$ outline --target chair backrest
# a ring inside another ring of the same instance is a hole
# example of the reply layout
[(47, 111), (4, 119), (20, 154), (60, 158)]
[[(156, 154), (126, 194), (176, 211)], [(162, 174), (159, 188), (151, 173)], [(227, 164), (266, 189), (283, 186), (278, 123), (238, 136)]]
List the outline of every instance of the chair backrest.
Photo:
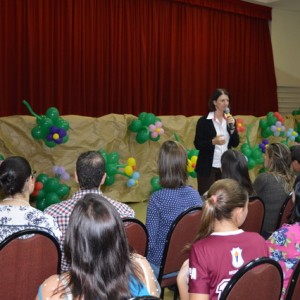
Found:
[(188, 244), (193, 242), (198, 232), (201, 220), (202, 211), (202, 207), (193, 207), (188, 209), (182, 213), (176, 218), (171, 227), (168, 233), (165, 244), (163, 254), (162, 260), (158, 277), (158, 281), (162, 288), (176, 284), (176, 276), (168, 278), (163, 278), (163, 275), (179, 271), (183, 263), (188, 257), (188, 252), (184, 251), (184, 247)]
[(123, 221), (129, 245), (139, 254), (146, 257), (147, 256), (148, 246), (148, 232), (146, 226), (139, 220), (135, 218), (124, 218)]
[(239, 299), (248, 300), (259, 299), (278, 300), (280, 299), (283, 282), (283, 275), (282, 270), (278, 262), (266, 257), (258, 258), (251, 261), (240, 269), (232, 277), (225, 287), (220, 297), (220, 300), (241, 300)]
[(239, 227), (245, 231), (258, 232), (260, 235), (263, 224), (265, 215), (265, 207), (263, 201), (257, 196), (252, 196), (254, 197), (249, 197), (248, 212), (247, 216), (243, 224), (243, 225)]
[(277, 222), (276, 229), (278, 229), (285, 223), (287, 223), (292, 212), (294, 205), (293, 201), (292, 200), (292, 195), (289, 195), (284, 202), (280, 210)]
[(289, 284), (286, 290), (286, 294), (285, 299), (288, 300), (295, 300), (299, 299), (300, 291), (300, 275), (299, 277), (300, 271), (300, 263), (299, 261), (296, 265), (289, 282)]
[(150, 296), (151, 295), (147, 296), (138, 296), (128, 299), (131, 300), (160, 300), (160, 298), (154, 296)]
[[(21, 299), (35, 299), (39, 287), (45, 279), (52, 275), (60, 272), (60, 267), (61, 253), (59, 244), (53, 236), (46, 232), (40, 230), (26, 229), (8, 236), (0, 245), (0, 280), (1, 284), (0, 293), (0, 299), (12, 299), (16, 300)], [(28, 235), (28, 237), (24, 239), (24, 235)]]

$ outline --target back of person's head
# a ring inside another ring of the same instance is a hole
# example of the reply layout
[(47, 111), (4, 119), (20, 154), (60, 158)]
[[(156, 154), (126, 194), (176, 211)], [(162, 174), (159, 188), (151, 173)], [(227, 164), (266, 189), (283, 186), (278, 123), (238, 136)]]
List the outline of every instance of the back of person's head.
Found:
[(247, 162), (245, 156), (240, 152), (236, 150), (229, 149), (222, 154), (221, 160), (221, 164), (222, 178), (227, 178), (234, 179), (236, 180), (246, 188), (250, 196), (254, 193), (254, 192), (251, 180), (249, 175)]
[(216, 110), (215, 106), (213, 101), (217, 100), (221, 95), (225, 95), (228, 96), (228, 97), (230, 101), (230, 95), (228, 91), (223, 88), (217, 88), (213, 93), (213, 94), (209, 100), (208, 105), (209, 111), (212, 112)]
[(129, 249), (123, 223), (118, 213), (112, 205), (103, 197), (97, 194), (87, 194), (77, 202), (71, 215), (66, 234), (64, 250), (67, 258), (71, 264), (70, 277), (69, 285), (72, 292), (73, 298), (96, 299), (125, 299), (130, 298), (129, 283), (129, 275), (131, 272), (131, 264), (129, 254)]
[(297, 176), (294, 183), (293, 192), (293, 196), (294, 205), (293, 210), (289, 219), (289, 224), (293, 224), (296, 222), (300, 222), (300, 175), (298, 176)]
[(297, 161), (300, 165), (300, 145), (292, 145), (294, 146), (290, 147), (291, 155), (291, 160), (293, 161)]
[(99, 187), (102, 179), (105, 173), (105, 161), (103, 157), (100, 152), (94, 151), (88, 151), (81, 154), (78, 158), (76, 164), (76, 171), (79, 185), (81, 189), (95, 189)]
[(177, 142), (173, 141), (167, 141), (162, 144), (160, 149), (158, 163), (159, 174), (160, 180), (160, 185), (164, 188), (177, 188), (186, 185), (188, 177), (187, 172), (187, 154), (185, 150), (181, 144)]
[(1, 163), (0, 168), (0, 186), (6, 196), (11, 196), (20, 193), (22, 193), (27, 179), (31, 176), (32, 171), (29, 162), (25, 158), (18, 156), (13, 156), (8, 158), (7, 158)]
[(234, 208), (243, 208), (248, 202), (248, 193), (246, 189), (234, 179), (222, 179), (217, 181), (212, 185), (208, 191), (206, 200), (204, 202), (201, 219), (201, 223), (198, 235), (197, 234), (196, 240), (204, 238), (210, 235), (214, 230), (214, 225), (216, 220), (220, 221), (223, 220), (232, 220)]
[(273, 174), (276, 178), (283, 177), (285, 180), (285, 187), (286, 192), (291, 192), (294, 181), (294, 177), (293, 173), (290, 168), (291, 162), (291, 153), (289, 148), (285, 145), (281, 143), (271, 143), (266, 149), (265, 166), (269, 172)]

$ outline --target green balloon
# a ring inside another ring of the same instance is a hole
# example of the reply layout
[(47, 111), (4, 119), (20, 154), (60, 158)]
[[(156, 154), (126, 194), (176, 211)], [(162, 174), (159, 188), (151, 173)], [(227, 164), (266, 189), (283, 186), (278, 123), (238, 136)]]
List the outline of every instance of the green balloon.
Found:
[(109, 153), (107, 158), (108, 162), (109, 163), (113, 163), (115, 164), (119, 162), (119, 156), (118, 152), (114, 152), (116, 151), (110, 153), (110, 155)]
[(43, 190), (47, 193), (56, 192), (60, 185), (59, 180), (56, 178), (49, 178), (44, 184)]
[(147, 113), (145, 112), (141, 112), (138, 117), (138, 119), (142, 121), (143, 123), (145, 119), (147, 115)]
[(252, 151), (252, 157), (255, 159), (260, 159), (261, 156), (262, 158), (262, 154), (260, 150), (258, 149), (254, 149), (254, 151)]
[(250, 157), (252, 153), (252, 151), (248, 144), (243, 144), (241, 148), (242, 152), (246, 157)]
[(62, 198), (66, 197), (66, 195), (67, 197), (70, 191), (70, 187), (68, 185), (64, 184), (60, 184), (60, 185), (56, 191), (57, 195)]
[(194, 171), (188, 174), (193, 178), (196, 178), (197, 177), (197, 173)]
[(35, 198), (36, 198), (37, 203), (43, 200), (44, 199), (46, 194), (44, 190), (40, 190), (38, 194)]
[(49, 147), (50, 148), (54, 148), (57, 144), (53, 141), (49, 141), (45, 139), (44, 140), (45, 145)]
[(155, 176), (151, 178), (151, 184), (153, 191), (157, 191), (161, 189), (161, 187), (159, 181), (159, 177), (157, 176)]
[(149, 126), (150, 124), (154, 124), (156, 120), (156, 116), (154, 114), (150, 113), (148, 113), (144, 119), (143, 123), (144, 125)]
[(195, 149), (191, 149), (188, 153), (188, 157), (189, 159), (193, 157), (194, 156), (198, 156), (199, 154), (199, 150)]
[(43, 183), (43, 186), (44, 184), (49, 178), (47, 174), (41, 173), (37, 176), (36, 181)]
[(46, 112), (46, 116), (52, 120), (54, 123), (59, 117), (59, 113), (58, 109), (54, 107), (49, 107), (51, 108), (48, 108)]
[(107, 164), (107, 154), (105, 150), (103, 149), (101, 149), (97, 152), (101, 152), (100, 153)]
[(43, 131), (41, 126), (37, 126), (35, 127), (31, 130), (31, 134), (34, 139), (37, 140), (42, 139), (46, 136), (45, 135), (44, 131)]
[(40, 211), (44, 211), (47, 207), (48, 206), (46, 202), (45, 198), (42, 199), (38, 201), (37, 201), (36, 205), (37, 209), (42, 210)]
[(268, 127), (268, 124), (266, 119), (261, 119), (259, 123), (260, 128), (265, 129)]
[(146, 142), (147, 140), (148, 142), (149, 136), (149, 132), (146, 130), (142, 130), (138, 132), (136, 136), (136, 141), (140, 144), (142, 144)]
[(295, 139), (296, 142), (299, 143), (300, 143), (300, 133)]
[(39, 115), (38, 119), (37, 117), (36, 120), (37, 124), (40, 126), (42, 126), (46, 120), (47, 119), (49, 119), (44, 115)]
[(106, 172), (109, 176), (113, 176), (116, 175), (116, 174), (118, 170), (117, 165), (115, 164), (107, 164), (106, 167)]
[(45, 198), (45, 202), (47, 206), (49, 206), (53, 204), (57, 204), (57, 203), (61, 202), (61, 200), (58, 195), (54, 192), (49, 192), (51, 193), (46, 194)]
[(160, 135), (159, 134), (156, 138), (152, 138), (150, 133), (149, 138), (151, 141), (155, 141), (155, 142), (159, 140), (160, 139)]
[(274, 115), (269, 117), (268, 116), (267, 121), (268, 125), (270, 126), (274, 125), (277, 121), (277, 119)]
[(263, 164), (264, 163), (264, 159), (262, 155), (260, 156), (262, 157), (257, 158), (256, 161), (256, 165)]
[(133, 132), (138, 132), (140, 129), (141, 131), (141, 129), (143, 125), (141, 120), (137, 119), (137, 120), (132, 121), (129, 127), (129, 130)]
[(115, 181), (115, 177), (113, 176), (111, 176), (107, 174), (105, 182), (105, 185), (108, 186), (112, 185)]
[(0, 160), (4, 160), (4, 156), (0, 154)]
[(250, 170), (253, 169), (256, 164), (254, 159), (250, 158), (248, 160), (248, 167)]
[(64, 138), (63, 136), (63, 142), (61, 143), (66, 143), (69, 139), (68, 135), (67, 134)]
[(53, 121), (49, 118), (46, 117), (43, 121), (42, 124), (40, 124), (41, 127), (44, 132), (48, 132), (50, 127), (54, 125)]
[(69, 128), (69, 122), (65, 120), (60, 117), (55, 121), (55, 124), (58, 128), (62, 128), (67, 131)]

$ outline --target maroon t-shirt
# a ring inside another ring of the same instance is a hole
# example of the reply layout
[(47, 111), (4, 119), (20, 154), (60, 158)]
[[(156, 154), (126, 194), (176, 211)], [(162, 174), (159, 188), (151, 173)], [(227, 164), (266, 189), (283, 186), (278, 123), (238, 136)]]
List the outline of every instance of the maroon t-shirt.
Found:
[(245, 232), (241, 230), (229, 232), (214, 233), (202, 240), (195, 242), (191, 249), (189, 264), (189, 293), (209, 294), (211, 299), (215, 300), (219, 298), (221, 293), (229, 280), (231, 279), (232, 275), (236, 273), (240, 267), (252, 260), (259, 257), (268, 257), (268, 250), (264, 239), (259, 234), (252, 232)]

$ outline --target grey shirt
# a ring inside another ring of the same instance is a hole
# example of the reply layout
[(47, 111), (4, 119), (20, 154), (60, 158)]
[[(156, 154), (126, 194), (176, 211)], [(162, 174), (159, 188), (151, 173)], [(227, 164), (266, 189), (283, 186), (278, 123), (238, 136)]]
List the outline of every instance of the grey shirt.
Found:
[(253, 184), (254, 189), (257, 194), (262, 200), (265, 206), (265, 216), (262, 231), (270, 232), (274, 231), (276, 226), (280, 210), (282, 205), (289, 194), (285, 191), (284, 186), (284, 179), (282, 178), (276, 179), (273, 174), (265, 172), (267, 173), (262, 173), (258, 175)]

